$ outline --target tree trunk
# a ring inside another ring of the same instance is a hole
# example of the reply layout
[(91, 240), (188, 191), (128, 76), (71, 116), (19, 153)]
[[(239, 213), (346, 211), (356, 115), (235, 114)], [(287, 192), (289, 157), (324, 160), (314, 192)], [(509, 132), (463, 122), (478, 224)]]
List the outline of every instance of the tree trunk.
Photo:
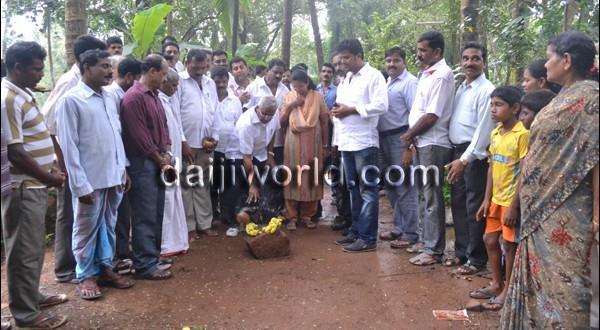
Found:
[(293, 0), (284, 0), (284, 21), (282, 39), (282, 52), (281, 54), (283, 62), (289, 67), (290, 63), (291, 53), (291, 42), (292, 30), (293, 8)]
[(319, 72), (324, 62), (323, 48), (320, 33), (318, 18), (316, 9), (315, 0), (307, 0), (310, 15), (314, 38), (315, 48), (316, 49), (317, 61), (318, 66), (317, 71)]
[(10, 26), (11, 12), (11, 5), (12, 1), (10, 0), (6, 0), (3, 10), (4, 12), (4, 25), (5, 29), (3, 34), (2, 35), (2, 59), (6, 58), (5, 57), (5, 55), (8, 45), (8, 35), (9, 35), (8, 31)]
[(565, 3), (564, 15), (563, 30), (564, 31), (568, 31), (572, 29), (573, 22), (576, 15), (579, 9), (578, 6), (578, 2), (575, 0), (567, 0)]
[(87, 33), (87, 29), (86, 0), (65, 0), (65, 49), (67, 57), (67, 66), (72, 66), (76, 61), (73, 48), (73, 41), (79, 36)]
[(462, 26), (463, 28), (461, 36), (462, 41), (462, 45), (468, 42), (474, 42), (478, 41), (479, 37), (479, 29), (477, 28), (478, 22), (478, 14), (479, 0), (461, 0), (461, 6)]
[[(167, 16), (166, 21), (166, 25), (167, 35), (172, 36), (173, 32), (173, 11), (171, 11)], [(169, 0), (168, 3), (170, 5), (175, 6), (174, 0)]]
[[(521, 47), (516, 47), (517, 52), (514, 57), (514, 62), (516, 65), (513, 72), (514, 76), (516, 82), (521, 82), (523, 77), (524, 67), (523, 69), (524, 61), (524, 55), (522, 52)], [(514, 44), (520, 45), (522, 42), (522, 37), (520, 37), (524, 35), (525, 23), (526, 21), (522, 20), (514, 33), (516, 39)], [(522, 0), (513, 0), (513, 7), (512, 18), (516, 19), (522, 16)]]
[(51, 80), (51, 84), (50, 89), (53, 89), (55, 84), (54, 65), (53, 61), (52, 40), (51, 26), (52, 24), (51, 20), (52, 16), (52, 9), (48, 3), (45, 8), (46, 13), (45, 14), (46, 16), (45, 20), (46, 26), (47, 42), (47, 46), (49, 66)]
[(231, 45), (231, 54), (233, 55), (236, 53), (238, 44), (239, 20), (240, 16), (239, 15), (240, 10), (239, 9), (240, 5), (239, 0), (233, 0), (233, 10), (232, 29), (231, 38), (232, 36)]
[(273, 34), (273, 35), (266, 49), (263, 58), (263, 60), (264, 62), (270, 53), (272, 47), (278, 35), (282, 25), (280, 24), (274, 29)]

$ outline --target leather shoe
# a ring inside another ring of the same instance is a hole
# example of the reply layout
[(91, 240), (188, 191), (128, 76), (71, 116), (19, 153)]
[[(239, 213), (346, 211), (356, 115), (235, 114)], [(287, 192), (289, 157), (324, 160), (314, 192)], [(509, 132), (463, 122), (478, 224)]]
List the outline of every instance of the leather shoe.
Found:
[(135, 277), (139, 279), (146, 280), (164, 280), (169, 278), (172, 277), (172, 272), (169, 270), (163, 270), (159, 268), (156, 269), (156, 270), (150, 273), (145, 274), (141, 275), (136, 274)]

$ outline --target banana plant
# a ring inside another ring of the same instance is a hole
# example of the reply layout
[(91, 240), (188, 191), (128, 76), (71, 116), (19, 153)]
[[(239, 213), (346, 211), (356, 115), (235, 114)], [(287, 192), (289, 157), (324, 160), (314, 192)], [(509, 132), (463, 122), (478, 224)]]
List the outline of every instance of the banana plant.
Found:
[[(131, 33), (133, 40), (131, 52), (135, 57), (141, 59), (150, 51), (152, 45), (156, 38), (157, 32), (164, 24), (165, 17), (172, 11), (173, 6), (166, 4), (158, 4), (154, 6), (139, 12), (135, 15), (131, 29)], [(130, 49), (125, 49), (126, 53)]]

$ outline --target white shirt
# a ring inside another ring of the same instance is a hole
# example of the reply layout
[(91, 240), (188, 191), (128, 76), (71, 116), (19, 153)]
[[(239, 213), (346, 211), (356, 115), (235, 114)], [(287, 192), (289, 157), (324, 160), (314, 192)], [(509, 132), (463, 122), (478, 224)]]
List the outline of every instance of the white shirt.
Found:
[(178, 61), (175, 66), (175, 70), (179, 73), (181, 73), (185, 71), (186, 69), (182, 62), (178, 60)]
[(71, 69), (61, 76), (46, 101), (42, 109), (42, 113), (46, 120), (46, 124), (51, 135), (57, 135), (56, 118), (56, 106), (59, 99), (69, 90), (77, 85), (81, 78), (81, 72), (76, 62), (71, 68)]
[(203, 75), (201, 78), (202, 90), (196, 81), (190, 77), (187, 71), (180, 74), (180, 80), (177, 90), (171, 99), (171, 104), (176, 115), (180, 118), (186, 140), (192, 148), (202, 148), (202, 141), (204, 137), (212, 137), (213, 131), (214, 115), (218, 102), (215, 83), (209, 78)]
[(123, 97), (125, 93), (125, 92), (122, 87), (118, 84), (116, 80), (109, 84), (111, 85), (105, 87), (105, 91), (106, 90), (114, 94), (118, 99), (120, 101)]
[(91, 193), (95, 190), (117, 186), (125, 182), (125, 169), (127, 161), (121, 135), (121, 128), (118, 111), (119, 106), (115, 101), (115, 97), (103, 88), (101, 94), (96, 93), (81, 80), (75, 87), (59, 100), (56, 111), (59, 139), (69, 177), (69, 184), (74, 196), (78, 198)]
[(232, 136), (235, 132), (235, 125), (243, 112), (241, 103), (237, 97), (229, 93), (226, 98), (218, 103), (215, 115), (215, 122), (214, 137), (218, 142), (216, 150), (225, 154), (226, 154), (232, 140)]
[[(279, 112), (277, 111), (270, 121), (265, 124), (260, 121), (254, 106), (243, 113), (238, 120), (233, 138), (230, 145), (231, 147), (227, 152), (227, 159), (243, 159), (243, 155), (251, 155), (259, 161), (266, 161), (268, 157), (267, 148), (270, 142), (273, 138), (276, 130), (280, 128), (279, 117)], [(234, 145), (238, 145), (237, 149)]]
[(452, 117), (450, 122), (449, 133), (450, 141), (454, 144), (470, 143), (467, 149), (459, 159), (469, 162), (475, 159), (481, 160), (486, 158), (491, 133), (495, 126), (490, 113), (490, 95), (493, 91), (495, 87), (490, 81), (486, 79), (485, 74), (481, 74), (478, 78), (467, 85), (464, 81), (457, 90), (454, 100), (454, 108)]
[(169, 133), (169, 137), (171, 142), (171, 151), (174, 156), (178, 158), (181, 165), (182, 159), (182, 141), (186, 141), (181, 123), (179, 119), (173, 110), (171, 103), (171, 98), (159, 90), (159, 98), (163, 106), (167, 120), (167, 124)]
[(363, 67), (355, 74), (348, 72), (342, 83), (337, 87), (337, 94), (336, 103), (344, 104), (356, 108), (358, 114), (352, 114), (341, 119), (333, 117), (335, 143), (340, 151), (357, 151), (372, 147), (379, 147), (379, 141), (377, 128), (379, 117), (387, 111), (388, 107), (388, 103), (387, 84), (381, 72), (372, 67), (366, 62)]
[[(277, 101), (277, 112), (282, 105), (289, 90), (283, 83), (279, 82), (275, 95), (272, 94), (271, 90), (266, 83), (264, 78), (257, 77), (245, 90), (251, 95), (249, 102), (243, 105), (248, 109), (254, 106), (258, 105), (262, 97), (269, 96), (274, 96)], [(279, 147), (283, 146), (284, 142), (284, 133), (279, 130), (276, 133), (274, 144), (274, 147)]]
[(228, 91), (235, 96), (238, 97), (242, 94), (247, 91), (247, 87), (249, 87), (252, 83), (251, 79), (250, 82), (245, 89), (244, 87), (243, 87), (236, 82), (234, 77), (233, 77), (230, 72), (230, 76), (228, 82)]
[(420, 78), (417, 89), (417, 93), (409, 116), (409, 125), (411, 128), (418, 122), (420, 118), (426, 114), (433, 114), (438, 118), (434, 125), (425, 132), (416, 137), (416, 147), (424, 147), (430, 145), (435, 145), (450, 148), (452, 147), (448, 135), (450, 119), (452, 115), (455, 80), (451, 69), (446, 63), (444, 59), (440, 59), (437, 63), (423, 71)]

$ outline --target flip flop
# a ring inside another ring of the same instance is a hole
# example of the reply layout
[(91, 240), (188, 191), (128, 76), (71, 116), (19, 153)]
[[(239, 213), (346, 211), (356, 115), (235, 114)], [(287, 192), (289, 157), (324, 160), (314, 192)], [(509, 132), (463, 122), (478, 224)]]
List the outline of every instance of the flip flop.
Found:
[(455, 274), (463, 276), (474, 275), (480, 273), (481, 271), (485, 270), (485, 267), (478, 267), (473, 265), (468, 262), (457, 268), (454, 272)]
[(480, 288), (470, 292), (469, 295), (471, 298), (478, 299), (490, 299), (494, 297), (495, 297), (495, 293), (491, 291), (488, 287), (484, 287)]
[[(77, 286), (76, 290), (81, 299), (88, 300), (95, 300), (100, 298), (104, 296), (103, 295), (99, 290), (97, 287), (96, 290), (90, 289), (91, 288), (83, 289), (81, 288), (82, 284), (81, 283)], [(84, 290), (86, 290), (93, 293), (86, 295)]]
[(457, 257), (453, 257), (455, 258), (449, 258), (445, 260), (443, 264), (444, 264), (445, 267), (449, 267), (460, 266), (464, 264), (465, 263), (462, 258)]
[(490, 311), (497, 311), (501, 309), (502, 309), (504, 302), (505, 299), (501, 298), (499, 298), (495, 296), (495, 297), (490, 298), (488, 301), (483, 303), (482, 306), (483, 310)]
[(53, 329), (57, 328), (61, 326), (67, 322), (67, 316), (54, 315), (42, 313), (31, 323), (16, 323), (17, 327), (23, 329)]
[(433, 265), (439, 263), (440, 261), (439, 259), (433, 256), (423, 253), (422, 253), (417, 256), (410, 259), (409, 262), (414, 265), (419, 266), (424, 266)]

